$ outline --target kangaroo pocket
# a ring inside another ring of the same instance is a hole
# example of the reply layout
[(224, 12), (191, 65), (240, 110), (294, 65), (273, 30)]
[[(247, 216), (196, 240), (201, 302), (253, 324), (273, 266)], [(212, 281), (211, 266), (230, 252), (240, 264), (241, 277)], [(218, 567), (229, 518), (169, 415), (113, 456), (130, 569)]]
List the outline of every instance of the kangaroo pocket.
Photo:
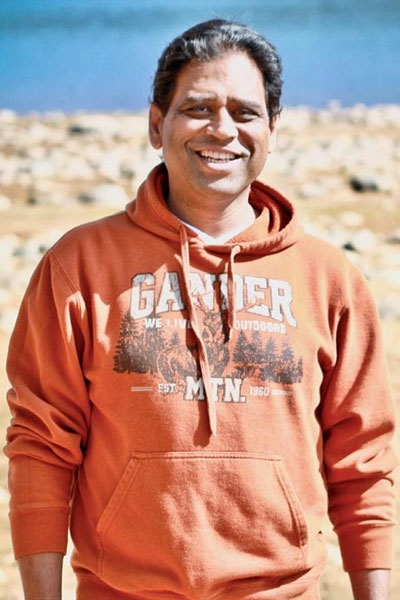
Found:
[(190, 588), (199, 589), (249, 578), (281, 577), (300, 571), (305, 562), (305, 549), (307, 542), (307, 530), (301, 506), (280, 457), (272, 454), (207, 452), (133, 453), (124, 473), (98, 523), (97, 529), (101, 551), (99, 557), (99, 574), (114, 587), (129, 592), (155, 590), (181, 593)]

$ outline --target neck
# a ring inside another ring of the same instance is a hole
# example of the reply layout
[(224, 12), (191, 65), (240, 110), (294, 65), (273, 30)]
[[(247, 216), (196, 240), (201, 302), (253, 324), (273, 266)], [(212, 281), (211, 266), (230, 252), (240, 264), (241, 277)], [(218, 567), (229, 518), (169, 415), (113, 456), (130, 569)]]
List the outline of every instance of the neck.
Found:
[(191, 203), (183, 201), (170, 191), (167, 202), (171, 212), (180, 219), (213, 237), (219, 237), (229, 233), (240, 226), (244, 229), (252, 224), (256, 216), (256, 212), (249, 202), (249, 189), (246, 189), (242, 194), (234, 199), (225, 200), (205, 198), (195, 203)]

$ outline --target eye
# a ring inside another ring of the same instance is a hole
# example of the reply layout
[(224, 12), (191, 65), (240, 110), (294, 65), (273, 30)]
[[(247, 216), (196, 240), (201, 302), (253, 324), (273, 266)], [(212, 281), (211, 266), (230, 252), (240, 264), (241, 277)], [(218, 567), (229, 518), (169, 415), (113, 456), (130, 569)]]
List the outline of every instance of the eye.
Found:
[(200, 105), (194, 105), (187, 108), (186, 111), (188, 114), (194, 117), (198, 116), (199, 117), (203, 117), (210, 114), (211, 110), (208, 106), (203, 104), (198, 104)]
[(238, 120), (246, 121), (251, 120), (260, 116), (253, 109), (246, 107), (239, 107), (241, 108), (237, 108), (234, 112), (235, 118)]

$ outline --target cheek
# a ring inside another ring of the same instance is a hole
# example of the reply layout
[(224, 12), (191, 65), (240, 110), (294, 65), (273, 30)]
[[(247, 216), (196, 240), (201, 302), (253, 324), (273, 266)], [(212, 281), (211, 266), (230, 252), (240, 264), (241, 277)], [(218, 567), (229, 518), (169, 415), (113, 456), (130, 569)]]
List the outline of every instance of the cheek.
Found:
[(267, 154), (268, 156), (268, 152), (270, 141), (270, 133), (268, 132), (258, 140), (257, 148), (260, 159), (263, 157), (266, 158)]

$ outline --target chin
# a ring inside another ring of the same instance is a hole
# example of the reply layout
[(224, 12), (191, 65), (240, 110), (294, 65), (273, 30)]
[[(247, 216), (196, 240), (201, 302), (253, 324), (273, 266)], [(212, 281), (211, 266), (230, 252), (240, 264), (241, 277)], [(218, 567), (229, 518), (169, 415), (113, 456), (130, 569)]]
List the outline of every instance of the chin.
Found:
[(244, 192), (251, 184), (246, 182), (246, 183), (241, 185), (235, 184), (230, 181), (224, 181), (222, 178), (221, 180), (212, 182), (202, 186), (205, 192), (209, 194), (214, 194), (215, 196), (230, 197), (234, 197), (238, 196)]

